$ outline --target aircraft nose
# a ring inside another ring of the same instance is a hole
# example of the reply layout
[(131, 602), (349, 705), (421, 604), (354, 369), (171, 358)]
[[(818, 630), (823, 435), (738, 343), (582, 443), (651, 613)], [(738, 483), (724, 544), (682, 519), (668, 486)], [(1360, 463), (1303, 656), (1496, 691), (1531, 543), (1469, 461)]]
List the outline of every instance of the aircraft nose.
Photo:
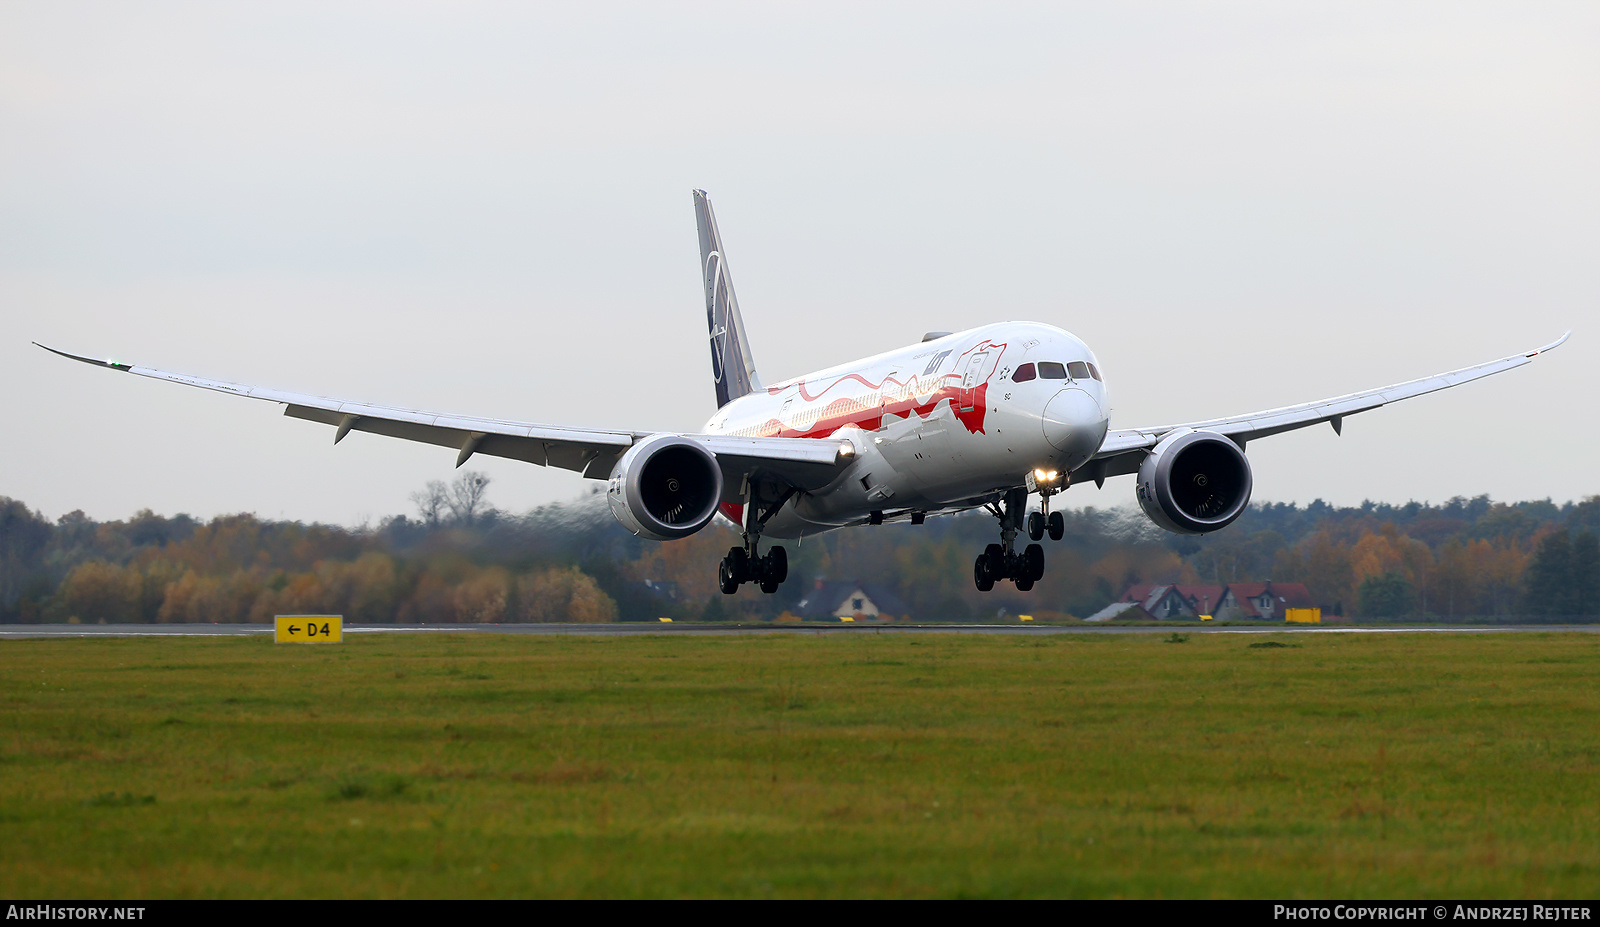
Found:
[(1052, 446), (1063, 453), (1070, 466), (1076, 466), (1087, 460), (1097, 450), (1105, 435), (1108, 422), (1099, 404), (1085, 389), (1068, 388), (1060, 391), (1048, 402), (1041, 417), (1044, 436)]

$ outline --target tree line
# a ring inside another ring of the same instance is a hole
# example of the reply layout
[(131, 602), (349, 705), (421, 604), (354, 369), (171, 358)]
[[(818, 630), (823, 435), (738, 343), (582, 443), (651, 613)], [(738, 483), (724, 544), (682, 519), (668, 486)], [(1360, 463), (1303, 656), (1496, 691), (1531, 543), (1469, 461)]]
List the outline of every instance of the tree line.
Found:
[(245, 513), (202, 520), (143, 511), (126, 520), (97, 522), (77, 511), (51, 521), (16, 500), (0, 497), (0, 622), (268, 622), (274, 614), (337, 612), (353, 622), (478, 622), (690, 619), (760, 621), (791, 616), (818, 579), (873, 581), (893, 589), (916, 619), (965, 621), (1026, 612), (1041, 618), (1091, 614), (1137, 583), (1304, 582), (1327, 613), (1356, 617), (1584, 616), (1600, 613), (1600, 496), (1558, 506), (1548, 500), (1510, 503), (1458, 498), (1439, 504), (1256, 504), (1230, 528), (1199, 539), (1165, 534), (1132, 509), (1069, 508), (1065, 540), (1047, 544), (1047, 576), (1028, 594), (1002, 587), (983, 595), (971, 587), (971, 560), (997, 533), (993, 518), (981, 512), (934, 518), (919, 526), (896, 524), (832, 532), (787, 545), (791, 578), (775, 596), (747, 587), (727, 597), (716, 589), (715, 564), (739, 536), (718, 523), (680, 542), (656, 543), (634, 539), (611, 518), (599, 492), (519, 514), (499, 510), (487, 502), (488, 477), (468, 471), (449, 484), (436, 481), (411, 497), (416, 511), (361, 528), (264, 520)]

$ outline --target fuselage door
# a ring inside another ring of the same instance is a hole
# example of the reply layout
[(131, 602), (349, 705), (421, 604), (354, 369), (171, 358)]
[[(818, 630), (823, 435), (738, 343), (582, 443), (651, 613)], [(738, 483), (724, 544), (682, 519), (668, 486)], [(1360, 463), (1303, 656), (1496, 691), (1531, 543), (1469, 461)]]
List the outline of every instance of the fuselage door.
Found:
[(897, 368), (886, 375), (880, 385), (877, 410), (880, 430), (885, 430), (888, 426), (887, 415), (898, 400), (901, 387), (896, 383), (900, 372)]
[(972, 355), (969, 359), (961, 383), (958, 401), (960, 411), (970, 411), (975, 407), (977, 387), (981, 384), (989, 355), (988, 352), (979, 352)]
[(784, 430), (792, 430), (803, 433), (803, 428), (798, 427), (792, 417), (795, 404), (794, 396), (790, 396), (784, 400), (777, 416), (779, 427), (778, 435), (782, 437)]

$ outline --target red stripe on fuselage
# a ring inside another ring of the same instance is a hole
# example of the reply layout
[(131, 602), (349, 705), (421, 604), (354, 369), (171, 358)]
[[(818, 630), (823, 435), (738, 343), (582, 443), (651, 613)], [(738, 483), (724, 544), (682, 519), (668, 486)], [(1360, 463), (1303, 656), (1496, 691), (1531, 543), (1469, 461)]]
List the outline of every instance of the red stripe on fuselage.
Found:
[[(807, 403), (817, 402), (838, 385), (853, 380), (872, 391), (875, 404), (868, 406), (854, 398), (839, 398), (825, 406), (812, 424), (804, 428), (787, 427), (776, 417), (770, 418), (754, 429), (740, 429), (734, 434), (749, 434), (765, 437), (803, 438), (826, 437), (843, 427), (854, 425), (868, 431), (879, 430), (885, 413), (906, 417), (914, 413), (926, 420), (942, 401), (949, 400), (956, 418), (973, 434), (985, 433), (987, 378), (972, 390), (972, 407), (962, 412), (961, 366), (976, 351), (996, 350), (993, 369), (997, 369), (1006, 344), (986, 341), (962, 353), (956, 364), (956, 371), (936, 378), (941, 385), (919, 398), (921, 378), (915, 374), (905, 383), (889, 375), (875, 385), (860, 374), (850, 373), (837, 377), (815, 395), (809, 393), (803, 380), (796, 384), (798, 395)], [(891, 392), (891, 402), (882, 402), (884, 388), (888, 383), (900, 388)], [(802, 409), (795, 417), (805, 418), (807, 410)], [(946, 385), (953, 378), (956, 385)]]
[(813, 424), (805, 429), (786, 427), (776, 418), (767, 419), (753, 434), (763, 437), (806, 438), (827, 437), (843, 427), (854, 425), (868, 431), (877, 431), (881, 426), (884, 415), (907, 417), (913, 413), (926, 420), (942, 401), (949, 401), (957, 419), (973, 434), (984, 433), (987, 383), (982, 383), (972, 391), (972, 408), (962, 411), (960, 401), (963, 390), (958, 387), (944, 387), (933, 392), (921, 403), (914, 396), (878, 406), (864, 408), (857, 400), (841, 399), (829, 404)]

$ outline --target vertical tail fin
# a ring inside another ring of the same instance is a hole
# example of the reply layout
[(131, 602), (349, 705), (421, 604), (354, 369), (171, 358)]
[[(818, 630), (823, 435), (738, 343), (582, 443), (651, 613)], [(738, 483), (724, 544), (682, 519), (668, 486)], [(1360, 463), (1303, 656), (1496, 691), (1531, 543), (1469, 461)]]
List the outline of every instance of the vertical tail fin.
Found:
[(714, 378), (719, 408), (733, 400), (762, 388), (752, 358), (711, 205), (704, 190), (693, 190), (698, 230)]

